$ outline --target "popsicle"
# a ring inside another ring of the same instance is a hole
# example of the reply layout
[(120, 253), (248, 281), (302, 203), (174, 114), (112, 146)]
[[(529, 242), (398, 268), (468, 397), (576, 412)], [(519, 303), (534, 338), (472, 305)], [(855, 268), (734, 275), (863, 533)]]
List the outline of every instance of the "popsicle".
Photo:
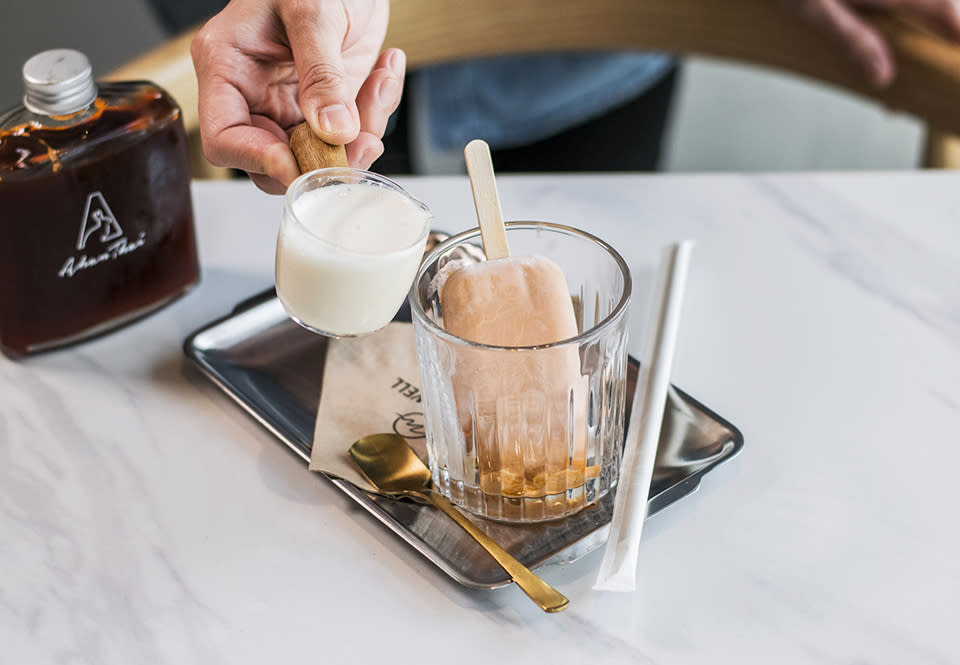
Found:
[(577, 324), (569, 289), (562, 269), (545, 256), (511, 257), (488, 145), (483, 140), (473, 140), (465, 147), (465, 156), (487, 261), (467, 265), (449, 275), (441, 292), (445, 329), (463, 338), (485, 344), (501, 346), (530, 346), (554, 343), (577, 335)]
[[(585, 460), (586, 377), (581, 375), (577, 344), (531, 349), (458, 349), (452, 379), (459, 420), (469, 449), (476, 445), (481, 487), (486, 494), (530, 497), (559, 494), (583, 483)], [(562, 269), (545, 256), (510, 256), (488, 146), (481, 141), (473, 141), (465, 151), (487, 261), (467, 265), (450, 274), (440, 291), (444, 329), (471, 342), (502, 347), (527, 347), (548, 345), (577, 336), (578, 328), (570, 292)]]
[(465, 339), (494, 346), (533, 346), (553, 343), (578, 335), (577, 324), (570, 293), (564, 274), (556, 263), (543, 255), (499, 258), (467, 265), (450, 274), (441, 293), (445, 329)]

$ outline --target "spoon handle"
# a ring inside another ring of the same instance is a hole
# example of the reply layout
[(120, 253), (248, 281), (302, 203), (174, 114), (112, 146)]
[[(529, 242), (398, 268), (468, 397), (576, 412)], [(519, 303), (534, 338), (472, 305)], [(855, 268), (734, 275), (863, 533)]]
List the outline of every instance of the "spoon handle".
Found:
[(549, 613), (560, 612), (568, 607), (569, 600), (527, 568), (477, 527), (445, 498), (433, 492), (424, 492), (423, 497), (428, 498), (431, 503), (450, 517), (480, 544), (511, 576), (516, 583), (540, 608)]

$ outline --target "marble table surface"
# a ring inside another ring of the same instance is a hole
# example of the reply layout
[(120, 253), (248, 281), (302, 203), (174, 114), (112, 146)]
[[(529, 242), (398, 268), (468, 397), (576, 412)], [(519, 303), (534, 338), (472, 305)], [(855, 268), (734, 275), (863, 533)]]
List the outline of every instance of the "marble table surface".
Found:
[[(915, 172), (842, 174), (501, 177), (501, 198), (507, 218), (552, 220), (591, 230), (622, 250), (637, 279), (630, 349), (639, 352), (646, 310), (644, 290), (663, 244), (683, 237), (696, 240), (674, 370), (674, 383), (737, 425), (746, 437), (742, 454), (708, 474), (699, 490), (651, 519), (644, 532), (635, 594), (591, 592), (601, 553), (538, 571), (572, 600), (569, 611), (543, 615), (514, 585), (495, 591), (469, 590), (456, 584), (304, 465), (201, 375), (181, 354), (185, 336), (271, 284), (274, 244), (282, 202), (244, 183), (197, 183), (193, 191), (204, 277), (200, 286), (172, 307), (115, 333), (83, 345), (22, 360), (0, 358), (0, 662), (23, 664), (348, 662), (567, 663), (958, 663), (960, 453), (960, 174)], [(435, 209), (435, 228), (452, 231), (474, 225), (470, 187), (464, 178), (409, 178), (401, 183)]]

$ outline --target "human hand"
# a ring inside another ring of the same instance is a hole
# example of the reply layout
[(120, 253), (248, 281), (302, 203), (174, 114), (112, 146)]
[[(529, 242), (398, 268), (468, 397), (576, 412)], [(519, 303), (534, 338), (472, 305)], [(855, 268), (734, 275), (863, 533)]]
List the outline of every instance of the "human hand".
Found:
[(280, 194), (300, 173), (288, 143), (288, 133), (305, 119), (316, 134), (331, 144), (345, 144), (349, 165), (366, 169), (383, 153), (382, 138), (389, 116), (399, 104), (405, 68), (405, 55), (399, 49), (389, 49), (377, 56), (386, 32), (389, 2), (384, 0), (232, 0), (225, 9), (210, 20), (194, 38), (191, 49), (198, 80), (201, 135), (204, 153), (213, 164), (245, 170), (263, 191)]
[(859, 8), (882, 10), (915, 17), (940, 35), (954, 42), (960, 42), (960, 9), (954, 0), (778, 0), (786, 9), (815, 25), (841, 45), (848, 53), (851, 58), (863, 71), (873, 86), (884, 87), (891, 82), (895, 74), (895, 63), (889, 46), (881, 35), (854, 11)]

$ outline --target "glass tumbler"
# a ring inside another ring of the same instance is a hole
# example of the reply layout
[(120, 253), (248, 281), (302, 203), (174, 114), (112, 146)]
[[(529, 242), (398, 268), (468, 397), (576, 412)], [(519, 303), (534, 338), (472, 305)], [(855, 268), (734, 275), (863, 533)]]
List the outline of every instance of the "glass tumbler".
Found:
[(276, 287), (279, 299), (292, 319), (312, 331), (332, 337), (351, 337), (373, 333), (387, 325), (402, 305), (422, 259), (432, 219), (430, 208), (412, 196), (392, 180), (371, 172), (350, 168), (335, 167), (311, 171), (299, 177), (288, 188), (276, 246)]
[(512, 222), (506, 232), (512, 256), (541, 255), (553, 260), (565, 273), (576, 315), (579, 335), (551, 344), (532, 347), (500, 347), (469, 342), (444, 330), (440, 295), (445, 277), (461, 265), (483, 259), (478, 228), (449, 238), (425, 257), (409, 294), (417, 347), (429, 463), (435, 489), (464, 509), (489, 519), (508, 522), (538, 522), (565, 517), (599, 500), (616, 485), (624, 433), (627, 352), (627, 316), (631, 292), (631, 273), (621, 256), (608, 243), (577, 229), (544, 222)]

